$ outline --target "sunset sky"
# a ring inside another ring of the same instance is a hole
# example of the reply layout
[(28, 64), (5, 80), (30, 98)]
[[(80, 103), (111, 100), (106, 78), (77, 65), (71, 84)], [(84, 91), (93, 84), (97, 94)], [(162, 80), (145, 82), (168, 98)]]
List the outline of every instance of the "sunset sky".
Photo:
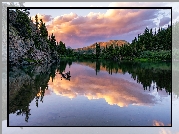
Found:
[[(125, 40), (131, 42), (138, 34), (143, 33), (146, 27), (154, 29), (161, 27), (165, 28), (169, 24), (171, 24), (171, 10), (169, 9), (157, 10), (159, 9), (30, 9), (30, 15), (33, 19), (37, 13), (40, 19), (41, 17), (46, 24), (50, 36), (53, 32), (57, 41), (63, 41), (67, 47), (69, 46), (72, 48), (77, 48), (81, 47), (88, 46), (96, 42), (102, 41), (117, 40)], [(128, 3), (112, 2), (114, 3), (107, 2), (102, 5), (108, 7), (129, 7), (133, 6), (134, 7), (139, 6), (144, 7), (161, 6), (165, 7), (166, 6), (170, 6), (170, 4), (164, 3), (158, 2), (160, 3), (137, 3), (139, 2), (131, 3), (133, 2)], [(177, 11), (173, 13), (173, 19), (178, 19)], [(99, 4), (92, 5), (93, 6), (99, 7)], [(24, 6), (32, 6), (28, 4)], [(73, 5), (65, 5), (69, 7)], [(44, 4), (45, 7), (49, 4)], [(56, 6), (52, 4), (51, 4), (51, 5)]]

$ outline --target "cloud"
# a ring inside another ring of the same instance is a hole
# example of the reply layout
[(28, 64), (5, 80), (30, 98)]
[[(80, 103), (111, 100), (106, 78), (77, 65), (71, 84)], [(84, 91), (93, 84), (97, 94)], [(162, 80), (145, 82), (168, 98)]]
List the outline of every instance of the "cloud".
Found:
[(85, 16), (80, 16), (74, 13), (66, 14), (56, 17), (52, 20), (52, 23), (47, 26), (49, 33), (54, 33), (58, 41), (60, 40), (64, 42), (69, 46), (73, 48), (76, 47), (73, 45), (84, 45), (88, 43), (93, 43), (99, 40), (104, 40), (104, 42), (107, 37), (119, 36), (123, 34), (124, 34), (141, 29), (145, 30), (144, 29), (148, 26), (149, 27), (156, 27), (156, 25), (153, 21), (153, 19), (157, 17), (159, 11), (154, 9), (150, 10), (146, 9), (110, 9), (103, 13), (97, 13), (91, 12), (89, 13)]
[[(38, 16), (38, 20), (39, 22), (41, 18), (42, 19), (44, 23), (51, 21), (53, 19), (51, 15), (42, 15), (38, 13), (37, 16)], [(35, 16), (32, 16), (31, 18), (33, 21), (34, 23), (35, 21)]]
[(59, 25), (63, 23), (69, 22), (76, 18), (77, 16), (77, 14), (71, 12), (70, 14), (66, 14), (59, 16), (55, 17), (52, 22), (53, 25)]
[(160, 20), (159, 26), (161, 27), (167, 24), (169, 24), (170, 21), (171, 23), (171, 18), (167, 17), (165, 17), (161, 19)]
[[(152, 28), (158, 27), (156, 23), (156, 19), (154, 22), (154, 19), (158, 18), (158, 15), (161, 14), (159, 10), (151, 9), (110, 9), (105, 12), (106, 13), (97, 12), (93, 12), (93, 10), (90, 12), (85, 16), (81, 16), (73, 12), (66, 14), (60, 15), (53, 18), (49, 15), (39, 15), (39, 17), (43, 19), (44, 17), (45, 22), (51, 22), (47, 24), (47, 28), (50, 36), (53, 33), (56, 37), (57, 41), (61, 41), (65, 42), (66, 46), (71, 46), (72, 48), (83, 47), (99, 41), (107, 41), (114, 38), (117, 39), (122, 39), (119, 37), (125, 37), (125, 39), (123, 39), (129, 42), (131, 42), (131, 38), (133, 38), (135, 33), (137, 37), (136, 31), (145, 31), (143, 30), (147, 27)], [(127, 7), (134, 6), (144, 6), (142, 7), (151, 6), (159, 6), (166, 5), (166, 3), (165, 2), (161, 3), (161, 2), (156, 3), (148, 2), (122, 2), (124, 3), (118, 2), (113, 2), (108, 6), (122, 6)], [(122, 36), (125, 35), (130, 34), (132, 31), (133, 35), (129, 37), (126, 36)]]

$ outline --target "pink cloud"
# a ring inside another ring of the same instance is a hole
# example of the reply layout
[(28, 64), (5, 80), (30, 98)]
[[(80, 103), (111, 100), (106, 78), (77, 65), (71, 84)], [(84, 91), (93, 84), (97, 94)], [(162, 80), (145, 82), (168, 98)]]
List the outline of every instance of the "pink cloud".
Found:
[[(44, 23), (51, 21), (53, 19), (51, 15), (45, 15), (37, 14), (38, 18), (38, 20), (39, 22), (41, 18), (42, 19)], [(35, 16), (32, 16), (31, 18), (33, 21), (34, 23), (35, 21)]]
[(98, 38), (105, 41), (105, 39), (111, 37), (124, 34), (142, 29), (143, 31), (147, 26), (150, 28), (156, 27), (156, 25), (153, 19), (157, 18), (159, 11), (155, 9), (110, 9), (105, 13), (98, 13), (90, 12), (88, 15), (84, 16), (79, 16), (75, 13), (65, 14), (61, 16), (55, 17), (52, 21), (52, 23), (47, 26), (49, 33), (49, 34), (54, 33), (58, 41), (62, 41), (66, 43), (67, 46), (72, 46), (70, 47), (74, 48), (76, 44), (80, 46), (85, 45), (91, 41), (91, 43), (97, 42)]
[(77, 17), (77, 14), (71, 12), (70, 14), (63, 14), (65, 15), (55, 17), (52, 22), (53, 25), (58, 25), (66, 22), (70, 22), (71, 21)]

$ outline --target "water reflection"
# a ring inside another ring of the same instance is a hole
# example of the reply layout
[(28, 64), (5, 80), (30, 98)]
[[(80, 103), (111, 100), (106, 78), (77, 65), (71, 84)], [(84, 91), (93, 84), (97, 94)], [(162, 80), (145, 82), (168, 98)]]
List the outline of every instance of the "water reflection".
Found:
[[(57, 75), (55, 80), (53, 82), (49, 82), (49, 85), (55, 94), (63, 96), (66, 96), (70, 98), (74, 98), (80, 95), (86, 96), (89, 100), (94, 99), (98, 99), (102, 98), (105, 99), (108, 104), (113, 105), (117, 105), (121, 107), (128, 106), (129, 104), (146, 105), (152, 105), (155, 103), (154, 98), (155, 97), (144, 92), (140, 89), (142, 88), (139, 84), (131, 83), (127, 83), (129, 82), (122, 79), (106, 77), (104, 81), (104, 79), (100, 79), (97, 77), (91, 77), (80, 75), (78, 74), (77, 76), (73, 75), (73, 80), (72, 78), (71, 82), (66, 81), (62, 81), (60, 80), (60, 76)], [(77, 67), (73, 70), (78, 71)]]
[(9, 114), (11, 113), (15, 113), (18, 115), (26, 115), (25, 120), (26, 121), (28, 121), (29, 117), (30, 114), (28, 113), (30, 112), (29, 105), (35, 97), (36, 101), (36, 105), (38, 108), (38, 101), (40, 97), (40, 101), (43, 102), (43, 100), (44, 94), (46, 89), (47, 91), (48, 83), (49, 79), (51, 76), (52, 75), (50, 70), (52, 66), (48, 65), (46, 66), (27, 66), (19, 68), (15, 67), (11, 67), (9, 73)]
[(165, 125), (164, 124), (164, 123), (160, 121), (154, 120), (153, 122), (153, 126), (171, 126), (171, 124)]
[(109, 71), (107, 72), (112, 75), (114, 73), (123, 73), (123, 74), (127, 73), (131, 74), (131, 77), (139, 83), (141, 83), (143, 86), (144, 90), (150, 89), (154, 87), (151, 87), (151, 83), (156, 83), (156, 87), (158, 91), (159, 90), (165, 89), (169, 94), (171, 91), (171, 63), (169, 62), (147, 62), (149, 63), (143, 62), (145, 63), (137, 62), (122, 62), (120, 63), (108, 61), (97, 61), (92, 63), (91, 61), (84, 61), (86, 62), (80, 61), (79, 64), (81, 64), (89, 66), (96, 69), (96, 75), (101, 70)]
[[(108, 61), (76, 61), (74, 62), (66, 60), (62, 60), (57, 64), (46, 65), (42, 66), (27, 66), (19, 68), (15, 67), (11, 67), (9, 70), (9, 114), (13, 113), (19, 116), (21, 115), (25, 115), (25, 121), (27, 122), (31, 115), (29, 105), (35, 98), (36, 107), (39, 107), (39, 103), (43, 103), (45, 96), (49, 94), (53, 91), (57, 95), (65, 96), (72, 99), (78, 96), (86, 96), (89, 100), (94, 99), (104, 99), (108, 104), (112, 105), (116, 105), (120, 107), (127, 107), (130, 105), (151, 106), (157, 104), (156, 96), (162, 94), (167, 97), (171, 90), (171, 63), (148, 63), (130, 62), (116, 63)], [(123, 78), (130, 76), (134, 81), (129, 83), (128, 79)], [(158, 94), (154, 95), (157, 91), (158, 91)], [(157, 125), (156, 121), (153, 123)], [(145, 89), (145, 93), (143, 90), (140, 89)], [(156, 92), (150, 92), (155, 90)], [(165, 89), (166, 93), (163, 92)]]
[(44, 89), (43, 90), (40, 86), (40, 90), (35, 97), (36, 102), (35, 100), (37, 108), (38, 106), (39, 98), (41, 103), (42, 102), (43, 104), (44, 93), (45, 95), (45, 90), (48, 90), (48, 87), (47, 87)]

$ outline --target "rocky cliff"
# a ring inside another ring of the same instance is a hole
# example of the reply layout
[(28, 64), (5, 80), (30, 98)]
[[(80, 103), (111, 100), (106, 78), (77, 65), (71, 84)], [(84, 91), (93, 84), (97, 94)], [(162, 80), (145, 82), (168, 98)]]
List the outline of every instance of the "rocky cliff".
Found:
[[(29, 27), (31, 32), (29, 37), (25, 36), (27, 32), (24, 25), (20, 26), (20, 29), (17, 25), (19, 22), (18, 18), (18, 14), (16, 11), (12, 10), (10, 10), (9, 13), (9, 35), (8, 40), (9, 40), (8, 44), (9, 48), (9, 64), (17, 65), (32, 64), (36, 63), (37, 64), (49, 63), (53, 61), (55, 60), (53, 59), (58, 59), (58, 56), (56, 52), (53, 52), (51, 50), (47, 39), (40, 36), (41, 35), (37, 36), (37, 33), (40, 33), (40, 32), (41, 31), (36, 29), (36, 25), (29, 19), (29, 24), (27, 21), (27, 26)], [(37, 39), (40, 45), (40, 48), (37, 48), (34, 40)], [(52, 52), (54, 56), (53, 58), (52, 54)]]

